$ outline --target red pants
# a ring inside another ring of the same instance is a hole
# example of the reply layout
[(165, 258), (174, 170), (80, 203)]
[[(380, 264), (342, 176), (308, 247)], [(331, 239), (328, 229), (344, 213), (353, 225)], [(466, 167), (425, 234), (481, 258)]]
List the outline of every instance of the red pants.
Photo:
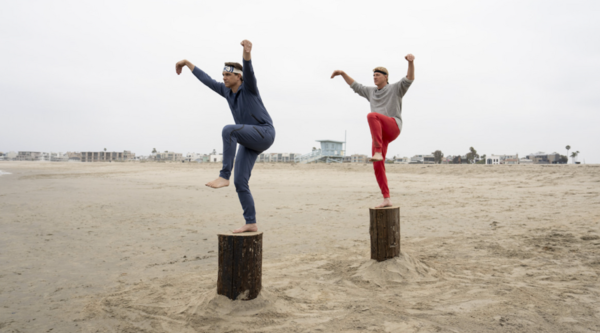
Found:
[(374, 171), (378, 183), (384, 198), (390, 198), (389, 189), (387, 183), (387, 179), (385, 171), (385, 161), (388, 145), (391, 142), (399, 136), (400, 132), (395, 119), (378, 113), (370, 112), (367, 117), (370, 128), (372, 137), (372, 155), (379, 151), (383, 156), (383, 161), (373, 162)]

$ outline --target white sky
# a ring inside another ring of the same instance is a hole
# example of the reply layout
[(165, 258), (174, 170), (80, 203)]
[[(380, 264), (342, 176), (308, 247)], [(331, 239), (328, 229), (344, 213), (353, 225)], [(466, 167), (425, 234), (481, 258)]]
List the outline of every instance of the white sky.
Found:
[(372, 67), (387, 66), (393, 83), (406, 74), (405, 54), (415, 54), (416, 79), (403, 100), (403, 133), (389, 148), (388, 156), (427, 154), (439, 149), (446, 155), (465, 154), (472, 145), (481, 154), (526, 154), (539, 151), (564, 153), (567, 143), (580, 152), (579, 162), (600, 163), (600, 93), (600, 42), (600, 1), (295, 1), (1, 1), (0, 11), (0, 151), (53, 151), (130, 150), (139, 155), (148, 155), (153, 148), (184, 153), (222, 151), (221, 128), (234, 122), (225, 100), (201, 84), (186, 68), (180, 77), (175, 74), (175, 62), (186, 58), (219, 81), (224, 61), (242, 61), (241, 39), (253, 41), (253, 61), (261, 96), (276, 126), (277, 138), (269, 152), (308, 153), (319, 139), (343, 140), (347, 129), (348, 153), (370, 154), (371, 139), (366, 118), (370, 104), (350, 89), (341, 78), (329, 79), (334, 69), (342, 69), (360, 83), (372, 85)]

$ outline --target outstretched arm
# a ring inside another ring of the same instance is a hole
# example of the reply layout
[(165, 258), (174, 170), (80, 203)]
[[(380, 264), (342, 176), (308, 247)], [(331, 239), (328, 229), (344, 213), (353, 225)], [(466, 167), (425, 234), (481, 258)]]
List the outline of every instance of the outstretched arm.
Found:
[(407, 79), (412, 81), (413, 80), (415, 79), (414, 70), (414, 62), (415, 56), (411, 54), (408, 54), (405, 58), (408, 62), (408, 66)]
[(183, 67), (186, 66), (191, 70), (189, 71), (193, 71), (195, 66), (190, 62), (184, 59), (176, 63), (176, 72), (179, 76), (181, 74), (182, 70)]
[(188, 61), (184, 59), (176, 63), (176, 74), (180, 75), (184, 66), (187, 66), (198, 79), (204, 84), (208, 87), (222, 96), (225, 96), (226, 88), (224, 84), (220, 82), (218, 82), (213, 79), (208, 75)]
[(335, 70), (332, 75), (331, 77), (332, 79), (336, 76), (341, 75), (344, 79), (348, 85), (352, 85), (354, 83), (354, 79), (353, 79), (344, 72), (345, 71), (339, 70)]

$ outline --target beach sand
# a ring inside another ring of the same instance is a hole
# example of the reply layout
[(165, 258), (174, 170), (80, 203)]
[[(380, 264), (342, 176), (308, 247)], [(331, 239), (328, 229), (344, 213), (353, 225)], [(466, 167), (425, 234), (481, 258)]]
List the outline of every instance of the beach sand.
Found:
[(203, 186), (218, 175), (219, 164), (146, 163), (64, 163), (0, 162), (0, 170), (11, 173), (0, 175), (0, 332), (599, 332), (600, 325), (600, 166), (577, 166), (387, 165), (393, 204), (401, 206), (401, 257), (379, 263), (370, 259), (369, 209), (382, 199), (370, 164), (292, 165), (257, 164), (250, 179), (263, 238), (263, 290), (256, 300), (235, 302), (216, 294), (217, 266), (217, 233), (243, 225), (242, 212), (234, 186), (216, 190)]

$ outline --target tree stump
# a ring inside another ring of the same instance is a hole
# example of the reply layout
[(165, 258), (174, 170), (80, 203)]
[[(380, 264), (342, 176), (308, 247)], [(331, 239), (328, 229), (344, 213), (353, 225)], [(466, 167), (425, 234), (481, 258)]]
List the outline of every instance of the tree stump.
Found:
[(241, 295), (243, 300), (250, 300), (256, 298), (261, 290), (262, 264), (262, 232), (247, 232), (235, 234), (231, 233), (218, 234), (219, 249), (218, 270), (217, 293), (225, 296), (233, 300), (237, 299)]
[(400, 207), (385, 207), (383, 208), (370, 208), (370, 227), (371, 249), (371, 259), (375, 259), (379, 262), (399, 256), (400, 252)]

